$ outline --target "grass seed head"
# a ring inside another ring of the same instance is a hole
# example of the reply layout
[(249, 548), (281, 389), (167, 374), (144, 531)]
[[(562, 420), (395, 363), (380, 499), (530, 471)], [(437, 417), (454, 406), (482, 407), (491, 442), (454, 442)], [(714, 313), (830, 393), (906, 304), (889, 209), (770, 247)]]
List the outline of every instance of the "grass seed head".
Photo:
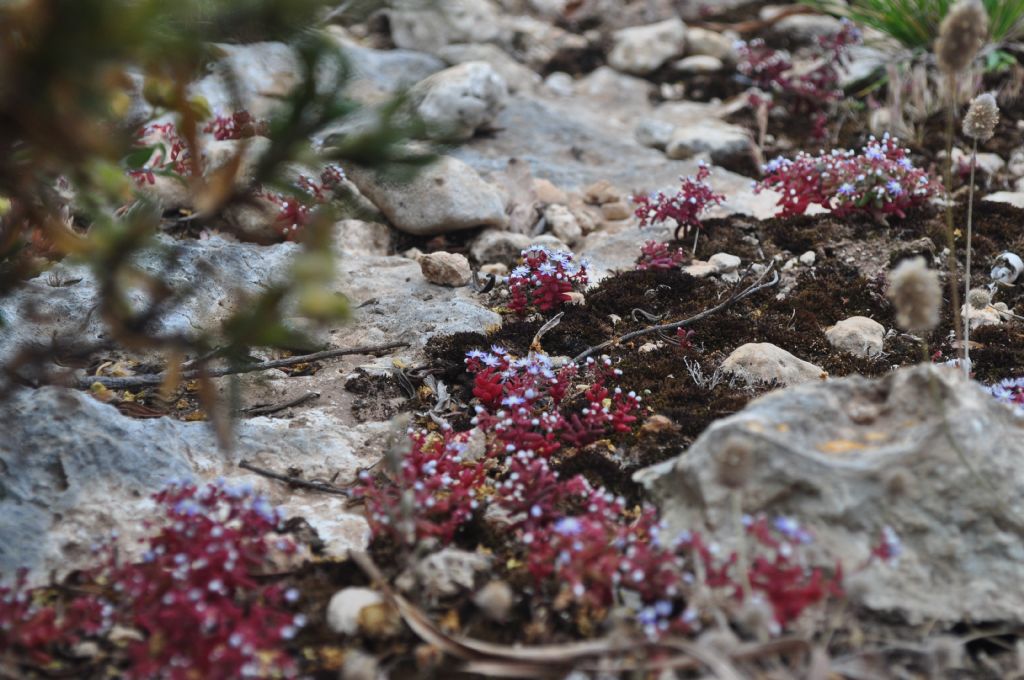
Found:
[(987, 290), (976, 288), (969, 291), (967, 298), (968, 305), (972, 308), (981, 310), (987, 308), (991, 303), (991, 295)]
[(999, 109), (995, 97), (990, 93), (984, 93), (973, 99), (964, 118), (962, 128), (964, 135), (980, 142), (985, 142), (992, 137), (999, 119)]
[(939, 321), (939, 312), (942, 299), (941, 287), (937, 272), (928, 268), (923, 258), (917, 257), (902, 261), (889, 275), (890, 283), (887, 295), (896, 308), (896, 323), (902, 329), (911, 332), (926, 332), (935, 328)]
[(969, 66), (988, 39), (989, 26), (988, 15), (984, 6), (980, 0), (958, 0), (950, 9), (940, 26), (938, 37), (935, 42), (934, 49), (939, 68), (948, 75), (959, 73)]

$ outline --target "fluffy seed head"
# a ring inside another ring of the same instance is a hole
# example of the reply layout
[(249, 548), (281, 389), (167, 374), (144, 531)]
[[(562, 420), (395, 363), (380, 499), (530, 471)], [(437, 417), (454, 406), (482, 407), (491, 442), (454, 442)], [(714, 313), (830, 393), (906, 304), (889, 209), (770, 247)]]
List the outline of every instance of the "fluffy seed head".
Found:
[(999, 109), (995, 97), (990, 93), (984, 93), (974, 98), (971, 102), (964, 118), (962, 127), (964, 135), (982, 142), (986, 141), (992, 137), (999, 119)]
[(890, 282), (887, 295), (896, 308), (896, 322), (899, 327), (910, 332), (925, 332), (934, 329), (938, 324), (942, 295), (938, 274), (933, 270), (928, 269), (923, 258), (918, 257), (902, 261), (889, 275)]
[(747, 483), (753, 470), (754, 462), (754, 455), (753, 448), (748, 441), (739, 437), (733, 436), (726, 440), (715, 457), (715, 471), (717, 480), (723, 486), (734, 490), (743, 488)]
[(510, 586), (505, 581), (491, 581), (475, 594), (473, 602), (490, 620), (501, 623), (507, 621), (510, 612), (514, 604), (514, 595)]
[(991, 304), (991, 294), (986, 290), (977, 288), (969, 291), (967, 297), (967, 301), (969, 306), (975, 309), (984, 309)]
[(988, 34), (988, 15), (981, 0), (957, 0), (941, 23), (938, 37), (935, 42), (934, 49), (939, 69), (948, 74), (955, 74), (961, 72), (972, 62), (987, 40)]

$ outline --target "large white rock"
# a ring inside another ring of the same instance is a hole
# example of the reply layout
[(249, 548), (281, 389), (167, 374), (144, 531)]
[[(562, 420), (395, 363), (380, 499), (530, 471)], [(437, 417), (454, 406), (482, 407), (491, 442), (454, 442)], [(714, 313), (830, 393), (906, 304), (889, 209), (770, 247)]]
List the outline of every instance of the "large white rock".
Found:
[(672, 58), (682, 55), (686, 48), (687, 27), (679, 18), (674, 18), (653, 24), (626, 28), (615, 32), (613, 36), (613, 46), (608, 56), (608, 63), (617, 70), (635, 75), (646, 75), (656, 70)]
[(530, 246), (533, 241), (528, 235), (494, 229), (489, 229), (483, 231), (473, 242), (470, 252), (474, 259), (481, 264), (494, 263), (501, 263), (512, 266), (519, 260), (522, 250)]
[(422, 274), (426, 280), (437, 285), (453, 287), (460, 287), (468, 284), (471, 277), (471, 269), (467, 259), (463, 254), (440, 251), (423, 255), (419, 259)]
[[(706, 532), (728, 552), (735, 532), (734, 495), (716, 476), (716, 461), (727, 442), (750, 445), (749, 476), (739, 495), (743, 513), (794, 518), (815, 537), (809, 553), (820, 566), (833, 567), (837, 558), (844, 566), (846, 591), (856, 605), (917, 622), (1024, 622), (1024, 583), (1019, 574), (1024, 559), (1024, 512), (1019, 491), (1024, 487), (1024, 441), (1019, 420), (956, 370), (922, 363), (873, 380), (855, 376), (774, 391), (751, 402), (743, 411), (713, 423), (686, 452), (674, 459), (640, 472), (636, 476), (657, 499), (670, 536), (684, 530)], [(879, 544), (883, 528), (890, 527), (903, 547), (896, 565), (868, 559), (872, 547)]]
[(676, 127), (665, 149), (666, 155), (673, 159), (687, 159), (702, 153), (708, 154), (713, 162), (727, 167), (752, 163), (755, 156), (755, 147), (749, 132), (745, 128), (715, 119), (706, 119), (699, 122), (680, 125)]
[(426, 126), (428, 137), (447, 140), (465, 140), (471, 138), (478, 129), (490, 123), (504, 106), (508, 96), (508, 89), (504, 78), (487, 62), (473, 61), (448, 68), (428, 77), (413, 87), (409, 93), (411, 104)]
[(438, 52), (438, 56), (450, 65), (455, 65), (476, 61), (488, 63), (506, 82), (510, 92), (528, 91), (542, 82), (542, 77), (531, 69), (516, 60), (499, 46), (492, 44), (469, 43), (448, 45)]
[(359, 470), (375, 463), (386, 425), (342, 427), (338, 421), (314, 410), (292, 419), (255, 418), (237, 422), (233, 454), (221, 453), (215, 434), (206, 422), (182, 422), (168, 417), (134, 420), (83, 392), (49, 386), (36, 390), (17, 389), (0, 404), (0, 425), (5, 433), (0, 445), (0, 469), (4, 470), (0, 498), (0, 573), (7, 575), (24, 566), (40, 577), (53, 568), (62, 572), (81, 567), (95, 559), (90, 547), (117, 531), (127, 557), (137, 557), (137, 538), (145, 532), (141, 522), (157, 510), (148, 496), (174, 479), (204, 484), (222, 476), (230, 484), (247, 484), (266, 494), (272, 503), (282, 505), (287, 514), (306, 518), (325, 542), (326, 548), (334, 556), (365, 547), (369, 532), (364, 516), (347, 508), (345, 498), (293, 489), (237, 468), (237, 461), (243, 458), (262, 468), (282, 469), (282, 460), (313, 477), (354, 480)]
[(415, 235), (434, 235), (481, 226), (505, 227), (507, 220), (504, 198), (496, 188), (482, 179), (471, 167), (452, 157), (442, 156), (433, 163), (419, 171), (411, 181), (404, 183), (386, 180), (370, 171), (352, 169), (349, 173), (350, 179), (359, 189), (387, 218), (390, 223), (399, 230)]
[(881, 324), (867, 317), (855, 316), (840, 321), (826, 330), (825, 335), (832, 346), (856, 356), (867, 357), (878, 354), (882, 352), (885, 329)]
[(981, 200), (992, 202), (1008, 204), (1018, 208), (1024, 208), (1024, 191), (999, 191), (987, 195)]
[(355, 635), (360, 632), (359, 617), (364, 608), (381, 604), (385, 601), (377, 591), (363, 587), (349, 587), (336, 592), (331, 598), (327, 606), (326, 619), (329, 628), (334, 632), (345, 635)]
[(751, 384), (759, 382), (775, 382), (785, 385), (790, 385), (819, 380), (827, 376), (823, 369), (799, 358), (787, 351), (771, 343), (747, 343), (734, 350), (722, 363), (721, 368), (725, 373), (733, 375)]
[(547, 206), (544, 210), (544, 217), (552, 234), (561, 241), (570, 246), (574, 245), (583, 237), (583, 231), (575, 214), (566, 205), (554, 204)]
[(283, 100), (301, 81), (301, 71), (298, 58), (293, 48), (283, 43), (273, 42), (261, 42), (242, 45), (220, 44), (216, 46), (222, 58), (212, 66), (212, 73), (191, 86), (191, 94), (203, 97), (212, 111), (221, 115), (240, 109), (248, 110), (255, 118), (266, 118), (282, 107)]
[(694, 26), (689, 26), (686, 33), (686, 54), (691, 55), (703, 55), (715, 57), (726, 63), (730, 63), (736, 61), (736, 39), (714, 31)]
[(435, 54), (446, 45), (456, 43), (491, 42), (500, 35), (500, 26), (498, 10), (490, 0), (437, 0), (430, 3), (408, 3), (413, 6), (419, 4), (422, 9), (400, 8), (389, 10), (387, 14), (393, 41), (397, 47)]

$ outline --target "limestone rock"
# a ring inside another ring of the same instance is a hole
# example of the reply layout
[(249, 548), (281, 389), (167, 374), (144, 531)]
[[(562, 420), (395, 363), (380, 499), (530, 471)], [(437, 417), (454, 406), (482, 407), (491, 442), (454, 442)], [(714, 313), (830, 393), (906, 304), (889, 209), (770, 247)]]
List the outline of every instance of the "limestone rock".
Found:
[(417, 173), (414, 179), (406, 183), (386, 181), (367, 170), (350, 170), (349, 176), (362, 193), (379, 208), (393, 226), (408, 233), (419, 236), (440, 234), (480, 226), (504, 227), (507, 222), (502, 195), (497, 189), (482, 179), (471, 167), (452, 157), (444, 156)]
[(474, 589), (477, 574), (486, 571), (491, 566), (491, 558), (483, 553), (471, 552), (449, 547), (428, 556), (416, 564), (415, 571), (419, 583), (431, 597), (456, 595), (460, 592)]
[(727, 253), (716, 253), (709, 258), (708, 262), (714, 266), (717, 273), (724, 274), (733, 273), (737, 271), (741, 264), (741, 258), (737, 256)]
[(995, 325), (999, 325), (1003, 323), (1003, 316), (1000, 311), (994, 305), (990, 305), (980, 308), (975, 308), (968, 304), (964, 304), (961, 308), (961, 317), (969, 319), (970, 327), (972, 330), (983, 326)]
[(665, 149), (667, 157), (675, 159), (686, 159), (702, 153), (708, 154), (714, 163), (732, 169), (743, 169), (753, 163), (755, 158), (755, 149), (749, 133), (745, 128), (713, 119), (707, 119), (698, 124), (683, 125), (676, 127)]
[(570, 74), (559, 71), (550, 74), (543, 82), (548, 91), (559, 96), (568, 97), (573, 95), (575, 86), (575, 82), (573, 78)]
[(215, 435), (207, 423), (181, 421), (167, 417), (142, 420), (132, 418), (80, 391), (46, 386), (37, 390), (17, 389), (0, 404), (0, 424), (6, 434), (0, 444), (0, 468), (5, 471), (0, 490), (0, 572), (10, 574), (22, 566), (44, 575), (49, 569), (66, 570), (80, 567), (94, 559), (90, 547), (117, 531), (126, 552), (137, 550), (136, 538), (144, 532), (140, 522), (156, 509), (149, 496), (173, 480), (189, 480), (204, 484), (222, 476), (228, 484), (254, 484), (273, 503), (282, 505), (287, 514), (306, 517), (325, 542), (329, 554), (343, 554), (348, 548), (364, 548), (369, 533), (364, 517), (346, 508), (344, 499), (286, 489), (236, 467), (237, 458), (244, 458), (261, 467), (274, 468), (284, 458), (310, 475), (351, 479), (375, 458), (362, 458), (355, 450), (369, 441), (380, 443), (379, 435), (371, 435), (373, 428), (347, 429), (315, 410), (293, 420), (254, 418), (237, 423), (234, 457), (219, 451)]
[(676, 126), (672, 123), (654, 118), (646, 118), (639, 121), (634, 130), (634, 136), (637, 142), (644, 146), (657, 149), (664, 150), (671, 140)]
[(336, 592), (329, 601), (326, 612), (326, 619), (328, 627), (333, 631), (340, 634), (352, 636), (360, 633), (360, 613), (367, 607), (383, 604), (385, 600), (377, 591), (363, 587), (349, 587)]
[(878, 354), (882, 352), (885, 329), (881, 324), (867, 317), (859, 316), (854, 316), (840, 321), (825, 331), (825, 335), (832, 346), (856, 356), (867, 357)]
[(600, 206), (601, 214), (604, 220), (619, 221), (628, 219), (634, 214), (629, 204), (623, 201), (615, 201), (613, 202), (605, 203)]
[(391, 38), (397, 47), (435, 54), (446, 45), (454, 43), (483, 43), (495, 40), (500, 32), (497, 7), (489, 0), (440, 0), (423, 5), (424, 9), (394, 9), (387, 12), (391, 33)]
[(986, 195), (982, 200), (991, 202), (1006, 203), (1018, 208), (1024, 208), (1024, 191), (1019, 192), (1015, 191), (999, 191)]
[(725, 67), (721, 59), (713, 56), (703, 55), (692, 55), (676, 61), (672, 65), (673, 69), (679, 73), (687, 75), (711, 74), (721, 72)]
[(759, 382), (777, 382), (783, 385), (790, 385), (819, 380), (828, 375), (820, 367), (798, 358), (789, 352), (770, 343), (747, 343), (734, 350), (723, 362), (721, 368), (723, 372), (731, 374), (751, 384)]
[[(154, 319), (151, 332), (161, 334), (193, 334), (197, 328), (214, 329), (236, 310), (233, 303), (237, 294), (255, 294), (283, 280), (299, 247), (293, 243), (283, 243), (265, 247), (239, 243), (217, 236), (204, 240), (175, 240), (166, 236), (158, 236), (154, 247), (139, 254), (135, 261), (137, 267), (147, 273), (156, 274), (164, 270), (166, 253), (173, 252), (175, 267), (173, 274), (164, 277), (172, 290), (183, 292), (181, 304)], [(0, 334), (0, 356), (13, 356), (19, 347), (48, 342), (52, 339), (85, 345), (100, 344), (106, 329), (99, 315), (91, 312), (99, 296), (99, 285), (93, 273), (84, 265), (64, 261), (53, 266), (48, 273), (29, 280), (11, 294), (0, 299), (0, 315), (5, 321), (4, 332)], [(133, 288), (128, 293), (128, 303), (141, 307), (148, 299), (144, 290)], [(184, 294), (200, 277), (203, 281), (202, 294)], [(62, 281), (69, 282), (65, 285), (53, 285)]]
[(797, 45), (809, 45), (814, 43), (817, 39), (835, 34), (843, 28), (839, 20), (831, 16), (820, 14), (797, 14), (783, 18), (772, 27), (771, 32), (775, 35), (788, 40)]
[(498, 45), (471, 43), (449, 45), (438, 51), (438, 56), (450, 65), (454, 65), (470, 62), (486, 62), (505, 80), (510, 92), (528, 92), (542, 81), (541, 76), (523, 64), (517, 61)]
[(500, 263), (510, 266), (514, 265), (520, 257), (522, 250), (531, 245), (531, 240), (528, 235), (494, 229), (489, 229), (483, 231), (474, 241), (470, 250), (472, 256), (478, 263)]
[(538, 202), (545, 205), (556, 204), (567, 204), (569, 201), (568, 194), (546, 179), (535, 178), (532, 183), (533, 187), (533, 192)]
[(418, 51), (403, 49), (374, 49), (361, 45), (346, 32), (340, 25), (330, 25), (323, 32), (340, 46), (348, 60), (353, 73), (353, 82), (350, 87), (362, 90), (369, 88), (379, 93), (394, 94), (408, 89), (425, 78), (445, 68), (447, 60)]
[(502, 16), (501, 23), (499, 44), (519, 61), (537, 72), (550, 72), (552, 63), (575, 63), (590, 47), (590, 41), (584, 36), (566, 30), (548, 21), (543, 21), (524, 14)]
[(735, 39), (717, 32), (695, 26), (687, 27), (686, 42), (686, 54), (691, 55), (702, 55), (714, 57), (726, 63), (730, 63), (736, 61)]
[(414, 86), (409, 92), (410, 103), (424, 123), (429, 137), (446, 140), (466, 140), (471, 138), (478, 129), (491, 123), (504, 105), (508, 97), (508, 89), (505, 80), (490, 64), (480, 61), (471, 61), (435, 73)]
[(656, 70), (669, 60), (685, 52), (687, 27), (678, 17), (653, 24), (622, 29), (613, 34), (613, 46), (608, 56), (608, 63), (617, 70), (627, 73), (639, 75), (646, 75)]
[(681, 270), (687, 274), (696, 278), (705, 278), (718, 272), (718, 266), (710, 262), (698, 260), (693, 260)]
[(420, 267), (425, 279), (434, 284), (452, 287), (460, 287), (468, 284), (471, 277), (471, 269), (467, 259), (463, 254), (443, 252), (434, 252), (422, 256), (419, 260)]
[(646, 108), (646, 102), (654, 87), (651, 83), (643, 79), (625, 74), (606, 66), (601, 66), (577, 82), (576, 92), (601, 101), (613, 103), (630, 108)]
[(583, 230), (576, 217), (570, 209), (563, 205), (554, 204), (546, 207), (544, 211), (544, 217), (552, 234), (571, 247), (583, 237)]
[(299, 84), (301, 71), (296, 53), (291, 46), (276, 42), (260, 42), (242, 45), (218, 44), (216, 48), (222, 58), (213, 65), (211, 74), (196, 82), (191, 88), (190, 94), (202, 96), (213, 112), (225, 113), (241, 109), (248, 110), (255, 118), (267, 118), (281, 107), (283, 99)]
[(388, 226), (377, 222), (369, 222), (353, 219), (347, 219), (336, 223), (333, 230), (335, 255), (340, 258), (355, 256), (378, 256), (387, 255), (391, 249), (392, 231)]
[[(741, 412), (713, 423), (682, 456), (636, 474), (658, 502), (671, 536), (682, 530), (707, 532), (727, 544), (734, 530), (733, 493), (716, 479), (715, 456), (728, 439), (749, 440), (754, 457), (750, 477), (740, 495), (743, 513), (790, 517), (812, 532), (818, 564), (831, 567), (838, 558), (847, 573), (847, 591), (857, 605), (920, 622), (1000, 621), (1018, 625), (1024, 620), (1024, 584), (1019, 573), (1024, 554), (1024, 526), (1019, 492), (1024, 486), (1024, 437), (1011, 410), (1000, 405), (959, 371), (923, 363), (873, 380), (855, 376), (778, 390), (753, 401)], [(861, 570), (884, 528), (889, 526), (903, 547), (897, 565), (876, 560)]]

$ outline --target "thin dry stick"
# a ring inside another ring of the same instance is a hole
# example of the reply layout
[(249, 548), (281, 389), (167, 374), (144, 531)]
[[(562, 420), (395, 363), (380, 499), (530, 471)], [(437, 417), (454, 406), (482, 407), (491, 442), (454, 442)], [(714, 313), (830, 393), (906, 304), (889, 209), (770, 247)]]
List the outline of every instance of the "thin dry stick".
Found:
[[(946, 156), (945, 179), (946, 203), (946, 224), (947, 246), (948, 250), (947, 263), (950, 278), (949, 282), (953, 309), (954, 331), (957, 340), (963, 347), (963, 336), (961, 322), (961, 315), (955, 246), (952, 194), (952, 151), (954, 131), (957, 80), (955, 74), (951, 73), (947, 79), (947, 88), (949, 92), (949, 100), (946, 113)], [(964, 358), (963, 349), (959, 355)]]
[[(630, 671), (670, 669), (683, 670), (699, 670), (702, 666), (723, 667), (723, 662), (739, 662), (808, 650), (808, 642), (799, 638), (782, 639), (763, 644), (742, 645), (729, 653), (727, 658), (716, 655), (711, 659), (707, 650), (700, 650), (690, 641), (677, 638), (649, 641), (644, 639), (608, 638), (569, 643), (531, 646), (502, 645), (466, 637), (455, 637), (446, 633), (423, 612), (394, 590), (368, 555), (358, 551), (350, 551), (349, 556), (375, 584), (417, 636), (463, 662), (460, 670), (498, 677), (534, 678), (539, 677), (560, 677), (573, 668), (597, 668), (601, 659), (614, 658), (620, 670)], [(648, 659), (649, 654), (637, 655), (641, 651), (678, 651), (682, 654), (656, 660)]]
[(254, 465), (246, 460), (239, 462), (239, 467), (265, 477), (286, 483), (290, 486), (308, 489), (330, 494), (348, 497), (351, 495), (350, 491), (343, 487), (339, 487), (325, 482), (310, 481), (295, 477), (282, 474), (263, 468)]
[[(266, 361), (248, 365), (209, 369), (193, 369), (181, 373), (180, 379), (189, 380), (201, 377), (213, 378), (285, 367), (342, 356), (356, 354), (373, 354), (383, 351), (408, 346), (407, 342), (395, 342), (381, 345), (327, 350), (310, 354)], [(167, 371), (156, 374), (147, 374), (123, 377), (87, 376), (77, 381), (77, 386), (82, 389), (87, 389), (92, 385), (98, 383), (109, 389), (128, 389), (162, 384), (167, 377)]]
[[(572, 359), (576, 363), (581, 362), (595, 352), (615, 344), (619, 344), (649, 334), (673, 330), (690, 325), (706, 318), (762, 290), (776, 285), (779, 280), (779, 274), (773, 270), (774, 264), (766, 269), (751, 286), (733, 295), (725, 301), (692, 317), (675, 322), (653, 326), (626, 334), (622, 336), (589, 348)], [(762, 283), (763, 279), (771, 272), (772, 277), (769, 281)]]
[[(969, 300), (971, 281), (971, 259), (973, 204), (975, 173), (977, 162), (977, 152), (978, 140), (976, 136), (973, 140), (970, 176), (968, 214), (967, 224), (964, 295), (965, 302)], [(970, 309), (969, 303), (963, 321), (963, 335), (964, 369), (965, 374), (969, 379), (971, 371), (969, 339)]]
[(292, 407), (298, 406), (319, 398), (320, 394), (316, 392), (306, 392), (305, 394), (281, 403), (248, 407), (240, 410), (241, 413), (251, 416), (259, 416), (272, 414)]

